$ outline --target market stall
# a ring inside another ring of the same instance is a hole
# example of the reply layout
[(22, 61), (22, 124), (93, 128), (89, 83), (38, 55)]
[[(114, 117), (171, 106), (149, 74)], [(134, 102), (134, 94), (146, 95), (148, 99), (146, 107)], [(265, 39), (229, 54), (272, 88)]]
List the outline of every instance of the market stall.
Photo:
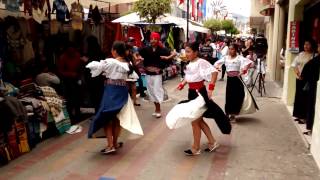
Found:
[[(90, 81), (84, 67), (88, 62), (101, 59), (110, 54), (111, 46), (113, 41), (122, 39), (121, 25), (112, 23), (109, 12), (101, 10), (101, 8), (120, 3), (127, 3), (135, 0), (111, 0), (105, 1), (77, 0), (48, 0), (30, 1), (26, 0), (21, 4), (0, 4), (0, 132), (0, 166), (5, 164), (34, 148), (38, 143), (50, 137), (65, 133), (71, 125), (79, 122), (83, 117), (76, 114), (80, 107), (93, 107), (93, 95), (97, 94), (95, 89), (91, 88), (94, 81)], [(73, 82), (72, 88), (77, 88), (75, 92), (79, 92), (77, 99), (81, 104), (75, 104), (74, 99), (68, 98), (78, 93), (67, 94)], [(70, 51), (73, 55), (71, 57), (76, 63), (65, 65), (72, 60), (69, 59)], [(92, 6), (86, 14), (84, 8), (90, 7)], [(64, 69), (70, 65), (72, 69)]]

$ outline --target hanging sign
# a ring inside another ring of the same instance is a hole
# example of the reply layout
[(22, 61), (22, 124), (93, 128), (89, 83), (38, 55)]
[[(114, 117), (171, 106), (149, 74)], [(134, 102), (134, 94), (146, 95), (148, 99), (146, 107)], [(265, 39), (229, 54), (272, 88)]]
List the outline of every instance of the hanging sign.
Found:
[(299, 38), (300, 22), (298, 21), (291, 21), (290, 24), (290, 36), (289, 47), (289, 51), (293, 53), (299, 53)]

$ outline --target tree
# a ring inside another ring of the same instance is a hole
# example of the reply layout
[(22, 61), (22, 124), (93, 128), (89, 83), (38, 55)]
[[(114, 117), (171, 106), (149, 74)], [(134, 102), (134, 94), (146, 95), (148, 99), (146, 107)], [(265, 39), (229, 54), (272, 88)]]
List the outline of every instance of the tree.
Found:
[(230, 31), (231, 36), (234, 35), (236, 35), (240, 33), (240, 31), (234, 26)]
[(205, 27), (211, 30), (212, 34), (213, 33), (217, 31), (220, 31), (222, 29), (222, 25), (220, 20), (216, 19), (209, 19), (204, 22), (204, 27)]
[(232, 20), (223, 20), (221, 21), (222, 27), (222, 29), (225, 30), (226, 33), (230, 33), (230, 32), (234, 27), (235, 29), (235, 26)]
[(170, 13), (171, 11), (171, 0), (140, 0), (134, 3), (134, 11), (136, 11), (139, 15), (142, 18), (146, 19), (147, 22), (151, 23), (155, 23), (157, 18), (160, 16), (165, 14), (166, 13)]

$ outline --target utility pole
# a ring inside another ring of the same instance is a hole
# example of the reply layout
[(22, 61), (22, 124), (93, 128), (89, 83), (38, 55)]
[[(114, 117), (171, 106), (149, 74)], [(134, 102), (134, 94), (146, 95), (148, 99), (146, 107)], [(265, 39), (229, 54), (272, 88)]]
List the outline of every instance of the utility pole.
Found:
[(187, 42), (189, 42), (189, 1), (191, 0), (187, 0)]

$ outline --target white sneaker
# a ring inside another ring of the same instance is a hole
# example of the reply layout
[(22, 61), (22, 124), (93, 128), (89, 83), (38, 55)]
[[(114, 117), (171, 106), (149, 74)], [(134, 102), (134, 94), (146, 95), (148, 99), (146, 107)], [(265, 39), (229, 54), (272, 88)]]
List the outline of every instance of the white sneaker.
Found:
[(151, 115), (157, 118), (160, 118), (162, 116), (161, 113), (156, 113), (156, 112)]

